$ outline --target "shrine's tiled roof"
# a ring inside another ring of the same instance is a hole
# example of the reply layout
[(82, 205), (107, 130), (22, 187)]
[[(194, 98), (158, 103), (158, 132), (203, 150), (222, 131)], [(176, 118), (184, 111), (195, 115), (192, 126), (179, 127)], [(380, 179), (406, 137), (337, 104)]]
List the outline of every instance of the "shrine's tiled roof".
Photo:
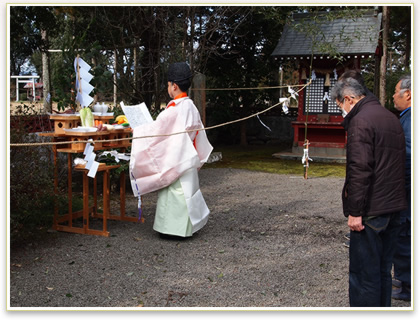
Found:
[[(355, 55), (370, 54), (374, 54), (378, 45), (381, 23), (381, 13), (377, 14), (374, 11), (350, 18), (349, 17), (330, 19), (326, 13), (321, 14), (317, 13), (316, 22), (313, 14), (297, 14), (293, 15), (292, 22), (285, 26), (280, 39), (275, 49), (271, 55), (275, 57), (296, 56), (310, 56), (313, 50), (313, 55), (327, 55), (325, 51), (322, 51), (321, 47), (329, 46), (341, 54)], [(313, 27), (308, 28), (312, 23)], [(310, 30), (308, 33), (303, 30)]]

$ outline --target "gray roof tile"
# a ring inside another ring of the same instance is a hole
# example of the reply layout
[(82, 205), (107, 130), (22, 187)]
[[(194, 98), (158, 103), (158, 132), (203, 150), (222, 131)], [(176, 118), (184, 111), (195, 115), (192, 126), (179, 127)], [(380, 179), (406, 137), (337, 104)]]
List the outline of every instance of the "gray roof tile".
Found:
[[(375, 15), (372, 11), (371, 13), (355, 18), (340, 18), (330, 21), (325, 18), (318, 22), (310, 32), (314, 33), (314, 55), (324, 55), (325, 52), (320, 51), (318, 44), (329, 44), (337, 51), (342, 54), (374, 54), (377, 47), (381, 23), (381, 14)], [(287, 24), (275, 49), (271, 56), (306, 56), (311, 55), (311, 48), (312, 44), (311, 37), (302, 30), (308, 27), (308, 23), (315, 23), (310, 20), (311, 14), (297, 14), (293, 16), (293, 27)]]

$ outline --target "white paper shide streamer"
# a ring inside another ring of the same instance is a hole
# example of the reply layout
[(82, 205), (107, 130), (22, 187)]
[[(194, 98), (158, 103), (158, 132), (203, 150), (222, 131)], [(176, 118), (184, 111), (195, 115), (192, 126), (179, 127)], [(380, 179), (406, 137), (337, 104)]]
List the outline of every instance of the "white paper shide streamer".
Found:
[(92, 103), (94, 99), (89, 95), (94, 88), (89, 82), (93, 79), (93, 75), (88, 72), (91, 68), (84, 60), (77, 56), (74, 61), (74, 66), (76, 74), (76, 101), (78, 101), (83, 108), (88, 106)]

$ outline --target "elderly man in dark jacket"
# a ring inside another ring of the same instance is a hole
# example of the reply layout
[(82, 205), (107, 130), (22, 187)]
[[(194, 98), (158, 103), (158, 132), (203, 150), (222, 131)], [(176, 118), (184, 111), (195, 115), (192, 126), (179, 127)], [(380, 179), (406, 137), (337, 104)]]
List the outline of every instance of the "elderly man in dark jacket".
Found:
[(405, 139), (403, 130), (396, 116), (382, 106), (374, 96), (366, 96), (366, 90), (353, 78), (340, 79), (333, 88), (332, 97), (343, 112), (344, 120), (342, 124), (347, 132), (347, 154), (346, 177), (342, 193), (342, 198), (344, 215), (348, 218), (348, 225), (351, 231), (350, 238), (349, 294), (350, 306), (355, 307), (386, 307), (391, 305), (392, 278), (391, 277), (392, 259), (396, 246), (396, 239), (399, 223), (399, 212), (406, 208), (404, 184)]
[(411, 105), (411, 75), (406, 75), (399, 80), (395, 88), (395, 92), (393, 96), (394, 104), (395, 108), (400, 112), (400, 121), (405, 135), (406, 143), (406, 162), (405, 166), (406, 170), (405, 180), (406, 182), (405, 186), (408, 208), (400, 213), (400, 220), (401, 224), (397, 244), (397, 248), (394, 257), (394, 278), (393, 283), (397, 288), (392, 293), (392, 297), (395, 299), (411, 301)]

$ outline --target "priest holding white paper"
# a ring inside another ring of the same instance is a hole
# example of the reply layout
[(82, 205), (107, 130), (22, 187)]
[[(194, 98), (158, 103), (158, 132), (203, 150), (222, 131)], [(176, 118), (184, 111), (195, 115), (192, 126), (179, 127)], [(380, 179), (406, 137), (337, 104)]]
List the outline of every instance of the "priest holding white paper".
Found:
[[(130, 174), (132, 178), (133, 192), (143, 194), (159, 190), (155, 219), (153, 228), (164, 237), (189, 237), (204, 226), (208, 219), (209, 211), (199, 187), (198, 170), (207, 160), (213, 148), (208, 141), (199, 113), (193, 102), (186, 93), (190, 86), (192, 75), (189, 67), (185, 62), (170, 64), (168, 72), (168, 95), (173, 99), (159, 115), (155, 121), (134, 128), (130, 165)], [(135, 138), (145, 136), (158, 136), (149, 138)], [(179, 134), (167, 135), (180, 132), (185, 132)]]

